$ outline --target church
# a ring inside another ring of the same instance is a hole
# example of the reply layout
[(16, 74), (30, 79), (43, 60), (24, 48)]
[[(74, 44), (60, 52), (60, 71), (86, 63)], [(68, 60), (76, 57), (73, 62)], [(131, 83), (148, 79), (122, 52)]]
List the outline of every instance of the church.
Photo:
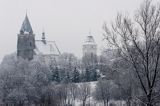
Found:
[[(48, 60), (53, 59), (55, 60), (61, 54), (59, 49), (55, 42), (56, 41), (50, 41), (46, 40), (45, 33), (44, 31), (42, 32), (41, 39), (37, 40), (35, 39), (35, 35), (32, 28), (28, 17), (26, 13), (26, 15), (25, 18), (22, 24), (20, 31), (18, 35), (17, 44), (17, 57), (20, 57), (24, 59), (31, 60), (35, 57), (39, 56), (43, 56), (44, 58)], [(90, 67), (95, 67), (97, 64), (97, 45), (92, 35), (90, 34), (91, 35), (87, 36), (85, 41), (82, 46), (83, 55), (82, 60), (84, 64), (84, 66), (89, 68)]]
[(27, 15), (27, 13), (25, 17), (25, 18), (21, 27), (20, 31), (18, 35), (17, 46), (17, 57), (20, 57), (24, 59), (32, 60), (34, 57), (34, 56), (38, 55), (42, 55), (48, 57), (56, 57), (60, 55), (60, 52), (55, 42), (56, 41), (50, 41), (46, 40), (45, 36), (45, 32), (42, 32), (42, 36), (40, 40), (36, 40), (35, 37), (35, 35), (33, 31)]

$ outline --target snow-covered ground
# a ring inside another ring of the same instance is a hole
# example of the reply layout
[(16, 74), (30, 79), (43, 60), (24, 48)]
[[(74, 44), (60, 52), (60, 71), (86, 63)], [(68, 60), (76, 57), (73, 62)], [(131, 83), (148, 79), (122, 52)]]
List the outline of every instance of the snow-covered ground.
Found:
[[(93, 97), (93, 95), (92, 95), (95, 90), (97, 82), (98, 81), (95, 81), (91, 82), (84, 82), (90, 85), (91, 89), (91, 96), (87, 99), (86, 103), (86, 105), (89, 106), (104, 106), (103, 102), (96, 101)], [(109, 104), (112, 103), (116, 105), (114, 106), (126, 106), (124, 101), (119, 101), (111, 100), (110, 99)], [(75, 106), (82, 106), (82, 101), (81, 101), (77, 99), (75, 102)], [(79, 86), (82, 84), (85, 84), (83, 83), (78, 83), (78, 87)], [(89, 105), (87, 105), (87, 104), (91, 104)]]

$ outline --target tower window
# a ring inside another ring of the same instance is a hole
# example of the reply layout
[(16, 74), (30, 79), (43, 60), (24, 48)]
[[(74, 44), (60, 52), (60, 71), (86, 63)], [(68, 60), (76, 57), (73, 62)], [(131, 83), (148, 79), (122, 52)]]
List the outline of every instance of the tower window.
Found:
[(32, 46), (32, 43), (30, 41), (30, 46)]

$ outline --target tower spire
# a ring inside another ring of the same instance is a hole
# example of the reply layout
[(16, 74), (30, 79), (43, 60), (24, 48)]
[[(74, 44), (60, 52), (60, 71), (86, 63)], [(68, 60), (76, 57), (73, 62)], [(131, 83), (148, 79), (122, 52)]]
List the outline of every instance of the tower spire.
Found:
[(89, 31), (89, 36), (92, 36), (91, 32), (91, 28)]
[(45, 45), (46, 43), (46, 41), (44, 28), (43, 27), (42, 36), (42, 41)]
[(22, 57), (24, 59), (32, 60), (35, 53), (34, 48), (35, 50), (35, 35), (33, 33), (32, 28), (29, 21), (27, 14), (26, 12), (26, 15), (20, 30), (20, 34), (18, 34), (17, 49), (17, 55), (18, 57)]
[(24, 20), (20, 30), (20, 33), (31, 33), (32, 35), (33, 31), (31, 25), (28, 18), (27, 11), (26, 13), (25, 20)]
[(26, 10), (26, 17), (27, 15), (27, 8)]

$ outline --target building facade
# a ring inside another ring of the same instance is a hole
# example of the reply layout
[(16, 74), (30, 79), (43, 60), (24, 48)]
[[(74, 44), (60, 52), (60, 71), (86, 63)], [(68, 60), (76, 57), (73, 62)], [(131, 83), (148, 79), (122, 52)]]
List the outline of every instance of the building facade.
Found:
[(26, 14), (25, 20), (24, 20), (20, 30), (20, 33), (18, 34), (17, 47), (17, 56), (22, 58), (25, 59), (31, 60), (33, 59), (35, 55), (42, 55), (46, 57), (46, 58), (55, 57), (60, 55), (60, 52), (55, 42), (56, 41), (47, 41), (45, 37), (45, 32), (42, 32), (42, 36), (40, 40), (35, 40), (35, 34), (34, 34), (30, 23), (27, 15)]
[(87, 36), (85, 41), (83, 45), (83, 49), (82, 52), (83, 50), (83, 55), (82, 60), (85, 67), (86, 68), (92, 68), (96, 66), (97, 64), (97, 45), (93, 37), (94, 36), (89, 35), (91, 36)]
[(34, 34), (31, 26), (27, 15), (26, 14), (25, 20), (23, 22), (22, 26), (20, 30), (20, 33), (18, 34), (17, 47), (17, 55), (19, 58), (19, 56), (25, 59), (32, 60), (33, 58), (35, 46), (35, 36)]

